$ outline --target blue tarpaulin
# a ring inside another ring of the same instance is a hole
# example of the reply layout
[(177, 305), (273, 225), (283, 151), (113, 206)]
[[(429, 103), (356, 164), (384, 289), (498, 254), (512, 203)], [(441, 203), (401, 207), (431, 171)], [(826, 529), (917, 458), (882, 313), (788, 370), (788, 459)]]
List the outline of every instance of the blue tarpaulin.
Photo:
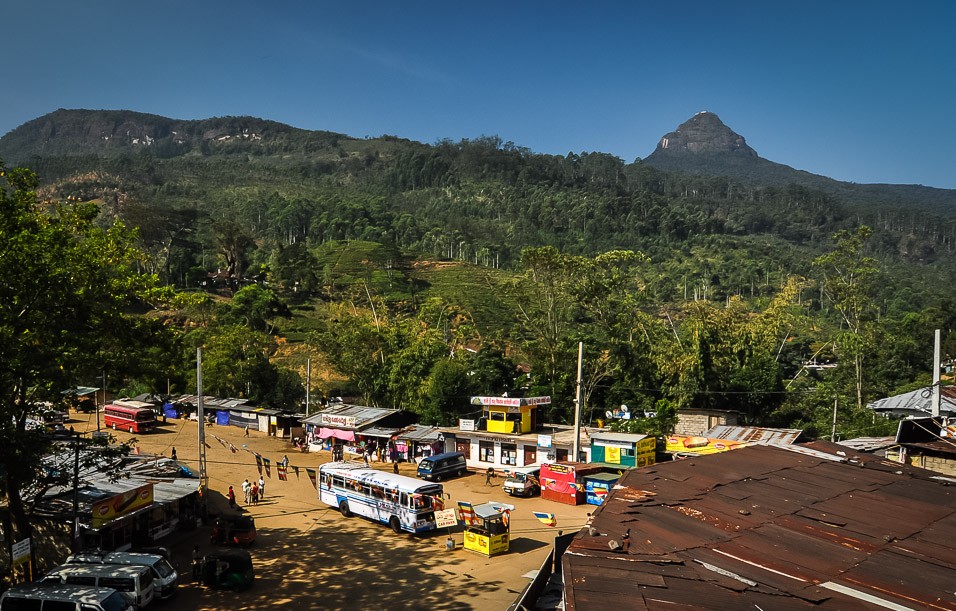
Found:
[(217, 411), (216, 416), (216, 424), (225, 426), (230, 424), (230, 416), (228, 411)]
[(166, 417), (170, 417), (175, 418), (179, 417), (178, 411), (172, 403), (165, 403), (163, 406), (163, 412)]

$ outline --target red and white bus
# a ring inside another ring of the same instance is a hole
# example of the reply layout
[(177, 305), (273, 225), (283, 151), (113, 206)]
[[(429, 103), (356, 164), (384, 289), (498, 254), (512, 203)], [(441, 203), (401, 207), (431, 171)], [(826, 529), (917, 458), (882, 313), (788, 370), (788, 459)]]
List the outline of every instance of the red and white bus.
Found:
[(155, 411), (150, 407), (138, 407), (113, 404), (105, 405), (104, 412), (104, 426), (116, 429), (126, 430), (132, 433), (143, 433), (152, 431), (156, 425), (156, 418)]

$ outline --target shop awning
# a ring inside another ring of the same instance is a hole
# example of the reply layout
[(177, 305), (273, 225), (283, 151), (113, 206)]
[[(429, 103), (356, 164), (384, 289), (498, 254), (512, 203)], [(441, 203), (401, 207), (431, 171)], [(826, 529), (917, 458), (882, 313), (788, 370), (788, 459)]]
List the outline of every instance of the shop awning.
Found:
[(323, 428), (325, 427), (319, 429), (317, 436), (322, 439), (333, 438), (339, 439), (345, 441), (355, 441), (355, 435), (354, 431), (349, 431), (331, 428)]

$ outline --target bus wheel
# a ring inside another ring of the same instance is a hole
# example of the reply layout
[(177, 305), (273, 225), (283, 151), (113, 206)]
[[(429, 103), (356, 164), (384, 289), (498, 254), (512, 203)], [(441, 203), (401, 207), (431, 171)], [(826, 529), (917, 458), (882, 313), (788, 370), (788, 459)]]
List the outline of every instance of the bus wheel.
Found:
[(400, 534), (402, 531), (401, 525), (398, 516), (391, 516), (389, 520), (389, 524), (392, 529), (396, 534)]
[(340, 503), (339, 508), (340, 512), (344, 517), (349, 518), (352, 514), (349, 508), (347, 500)]

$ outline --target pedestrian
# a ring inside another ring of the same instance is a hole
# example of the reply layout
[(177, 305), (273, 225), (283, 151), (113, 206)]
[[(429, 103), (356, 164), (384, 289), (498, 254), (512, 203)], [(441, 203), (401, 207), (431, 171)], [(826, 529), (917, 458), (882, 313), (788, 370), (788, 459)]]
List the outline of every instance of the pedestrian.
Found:
[(257, 482), (253, 482), (251, 490), (252, 504), (257, 505), (259, 498), (259, 487)]
[(259, 495), (260, 500), (264, 499), (264, 496), (265, 482), (262, 476), (261, 475), (258, 481)]
[(201, 577), (202, 557), (199, 546), (195, 545), (192, 551), (192, 575), (193, 581), (199, 581)]
[(393, 461), (393, 472), (396, 474), (400, 473), (399, 472), (399, 465), (397, 461)]
[(249, 437), (249, 426), (247, 425), (245, 425), (244, 430), (244, 437)]
[(171, 459), (174, 461), (178, 460), (177, 459), (177, 452), (175, 447), (172, 447), (171, 455)]
[(230, 508), (235, 508), (236, 504), (235, 493), (233, 488), (234, 487), (230, 485), (228, 489), (227, 495)]
[(491, 480), (495, 477), (495, 471), (493, 467), (489, 466), (486, 472), (486, 479), (485, 486), (492, 486), (494, 485)]
[(251, 504), (251, 490), (252, 486), (247, 477), (241, 486), (244, 494), (244, 503), (247, 505)]
[(287, 468), (288, 468), (289, 464), (289, 459), (287, 455), (284, 455), (283, 460), (283, 466)]
[(366, 448), (363, 452), (363, 456), (364, 462), (366, 467), (369, 467), (369, 450)]

